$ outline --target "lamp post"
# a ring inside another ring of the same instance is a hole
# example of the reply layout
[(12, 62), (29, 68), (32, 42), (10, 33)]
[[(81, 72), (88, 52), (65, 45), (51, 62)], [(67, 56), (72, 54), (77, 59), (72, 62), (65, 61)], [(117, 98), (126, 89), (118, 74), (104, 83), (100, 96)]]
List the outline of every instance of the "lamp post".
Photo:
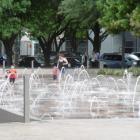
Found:
[(87, 42), (87, 53), (86, 51), (87, 59), (87, 69), (89, 69), (89, 54), (88, 50), (89, 52), (88, 45), (88, 39)]
[(26, 76), (25, 74), (23, 81), (24, 79), (24, 121), (25, 123), (29, 123), (30, 121), (30, 101), (29, 97), (30, 99), (29, 92), (29, 82), (30, 76), (26, 74)]
[(137, 41), (137, 35), (135, 38), (135, 44), (136, 48), (135, 46), (135, 51), (138, 51), (138, 47), (137, 44), (138, 46)]
[(3, 74), (5, 74), (5, 60), (3, 60)]
[(122, 34), (122, 68), (125, 68), (125, 32), (124, 31), (120, 34)]

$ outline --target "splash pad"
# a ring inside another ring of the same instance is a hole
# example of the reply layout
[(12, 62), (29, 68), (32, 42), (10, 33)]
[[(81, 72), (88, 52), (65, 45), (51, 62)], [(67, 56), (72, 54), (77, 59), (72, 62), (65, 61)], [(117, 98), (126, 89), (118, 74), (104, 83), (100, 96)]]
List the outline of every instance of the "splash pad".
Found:
[[(129, 74), (125, 77), (115, 77), (100, 75), (95, 76), (89, 75), (87, 71), (82, 66), (81, 68), (72, 70), (66, 70), (65, 77), (64, 75), (62, 79), (62, 73), (60, 72), (59, 76), (58, 81), (53, 81), (51, 77), (44, 74), (40, 68), (36, 70), (32, 73), (30, 75), (29, 85), (30, 89), (30, 117), (38, 120), (57, 119), (70, 119), (77, 118), (75, 119), (84, 118), (88, 119), (99, 118), (138, 118), (140, 115), (140, 88), (139, 84), (140, 80), (140, 76), (135, 78)], [(17, 78), (16, 83), (13, 85), (10, 84), (8, 79), (2, 79), (0, 82), (0, 108), (11, 112), (17, 114), (23, 115), (23, 77), (27, 70), (29, 69), (25, 69), (21, 76)]]

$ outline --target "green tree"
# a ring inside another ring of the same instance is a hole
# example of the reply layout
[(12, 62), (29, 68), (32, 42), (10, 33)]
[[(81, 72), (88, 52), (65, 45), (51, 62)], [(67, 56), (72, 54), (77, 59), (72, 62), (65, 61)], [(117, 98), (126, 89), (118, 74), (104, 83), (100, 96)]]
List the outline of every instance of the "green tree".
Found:
[(140, 32), (140, 27), (138, 22), (140, 21), (140, 14), (139, 16), (140, 7), (139, 9), (140, 5), (139, 0), (98, 0), (97, 5), (98, 9), (99, 8), (101, 15), (100, 20), (99, 18), (99, 23), (109, 32), (114, 34), (122, 32), (122, 58), (123, 68), (125, 64), (124, 55), (125, 49), (124, 51), (125, 42), (125, 38), (124, 31), (129, 31), (133, 32), (138, 35)]
[(100, 17), (99, 21), (101, 24), (108, 32), (113, 33), (118, 33), (122, 31), (132, 31), (137, 34), (139, 34), (140, 30), (139, 21), (140, 23), (140, 13), (139, 15), (140, 9), (140, 4), (139, 0), (98, 0), (98, 7), (101, 13), (101, 17)]
[[(93, 45), (95, 53), (100, 51), (101, 43), (105, 38), (107, 36), (107, 32), (105, 31), (103, 31), (98, 22), (98, 18), (100, 17), (100, 13), (97, 8), (96, 1), (97, 0), (63, 0), (59, 8), (60, 9), (60, 13), (63, 13), (65, 16), (65, 20), (68, 21), (69, 19), (70, 23), (70, 26), (74, 26), (76, 31), (80, 29), (82, 30), (86, 30), (84, 31), (87, 32), (87, 37), (91, 42)], [(88, 31), (90, 28), (94, 33), (94, 37), (92, 38), (89, 36)]]
[[(54, 42), (56, 43), (56, 39), (60, 34), (64, 32), (68, 24), (68, 21), (67, 23), (62, 19), (64, 19), (62, 15), (58, 14), (58, 8), (61, 1), (62, 0), (48, 0), (50, 1), (44, 0), (31, 0), (31, 6), (29, 10), (27, 12), (26, 16), (24, 17), (26, 22), (26, 26), (30, 31), (32, 35), (37, 37), (40, 43), (41, 47), (43, 51), (44, 56), (46, 65), (49, 65), (50, 59), (50, 53), (52, 45), (53, 41)], [(58, 45), (57, 43), (56, 45)]]
[(134, 32), (135, 35), (140, 36), (140, 4), (138, 4), (136, 8), (135, 8), (131, 14), (130, 20), (130, 24), (132, 32)]
[(23, 24), (22, 15), (25, 14), (27, 8), (30, 4), (30, 0), (0, 0), (0, 40), (2, 40), (4, 44), (5, 49), (8, 61), (8, 65), (11, 65), (12, 63), (12, 49), (14, 42), (14, 41), (17, 36), (17, 35), (21, 30)]

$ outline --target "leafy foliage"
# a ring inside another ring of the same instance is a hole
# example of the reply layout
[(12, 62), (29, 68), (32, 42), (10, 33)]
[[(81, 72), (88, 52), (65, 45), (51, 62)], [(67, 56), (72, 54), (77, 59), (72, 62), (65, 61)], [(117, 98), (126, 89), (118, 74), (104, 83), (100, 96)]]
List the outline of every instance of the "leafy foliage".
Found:
[(14, 34), (16, 34), (21, 30), (23, 22), (22, 17), (22, 16), (26, 11), (26, 10), (30, 5), (30, 0), (0, 0), (0, 36), (1, 40), (3, 38), (9, 38)]
[(138, 36), (140, 36), (140, 4), (138, 5), (137, 6), (133, 11), (130, 18), (130, 25), (133, 32)]
[(70, 20), (70, 22), (75, 24), (79, 24), (80, 27), (83, 27), (87, 29), (91, 28), (91, 26), (93, 26), (96, 21), (97, 17), (97, 12), (95, 0), (63, 0), (59, 8), (59, 13), (63, 13), (65, 17), (65, 20)]
[[(59, 8), (60, 12), (59, 13), (63, 14), (65, 18), (66, 21), (70, 20), (70, 25), (74, 28), (76, 32), (79, 32), (79, 30), (85, 31), (86, 32), (86, 36), (90, 41), (94, 47), (93, 47), (95, 52), (101, 51), (100, 50), (101, 43), (108, 34), (105, 31), (101, 30), (101, 28), (98, 22), (98, 20), (100, 16), (100, 12), (97, 8), (97, 0), (63, 0)], [(91, 29), (94, 33), (94, 37), (91, 38), (89, 35), (88, 30)]]
[(118, 32), (127, 30), (129, 31), (133, 31), (137, 33), (137, 30), (135, 29), (139, 29), (139, 27), (138, 23), (140, 20), (139, 13), (138, 15), (139, 9), (139, 0), (98, 0), (98, 7), (101, 12), (101, 16), (99, 20), (99, 21), (103, 27), (104, 27), (111, 33), (118, 33)]
[(59, 15), (58, 14), (58, 8), (60, 1), (61, 0), (53, 0), (49, 1), (45, 0), (32, 0), (31, 2), (31, 6), (29, 10), (28, 9), (27, 14), (25, 18), (26, 22), (25, 26), (29, 29), (30, 29), (31, 33), (38, 37), (43, 36), (46, 38), (47, 38), (53, 35), (54, 34), (60, 34), (59, 32), (65, 25), (65, 23), (63, 21), (63, 16)]

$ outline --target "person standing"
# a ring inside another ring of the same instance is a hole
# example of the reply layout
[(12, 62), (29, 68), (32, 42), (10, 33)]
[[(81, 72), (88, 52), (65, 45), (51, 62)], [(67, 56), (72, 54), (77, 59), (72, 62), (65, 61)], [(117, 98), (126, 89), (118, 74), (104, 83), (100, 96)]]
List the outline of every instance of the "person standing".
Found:
[(16, 77), (17, 73), (17, 72), (14, 66), (12, 64), (11, 69), (8, 70), (8, 75), (10, 82), (10, 83), (14, 84), (15, 82)]
[(58, 65), (54, 64), (52, 70), (52, 72), (53, 80), (57, 80), (57, 66)]
[(61, 71), (62, 68), (64, 67), (64, 68), (68, 67), (68, 61), (66, 57), (65, 58), (63, 54), (59, 54), (58, 65), (59, 66), (57, 66), (60, 71)]
[(64, 54), (59, 54), (59, 57), (57, 66), (59, 70), (60, 73), (61, 71), (61, 78), (64, 79), (65, 79), (65, 70), (67, 66), (68, 68), (68, 61), (66, 57), (64, 57)]

